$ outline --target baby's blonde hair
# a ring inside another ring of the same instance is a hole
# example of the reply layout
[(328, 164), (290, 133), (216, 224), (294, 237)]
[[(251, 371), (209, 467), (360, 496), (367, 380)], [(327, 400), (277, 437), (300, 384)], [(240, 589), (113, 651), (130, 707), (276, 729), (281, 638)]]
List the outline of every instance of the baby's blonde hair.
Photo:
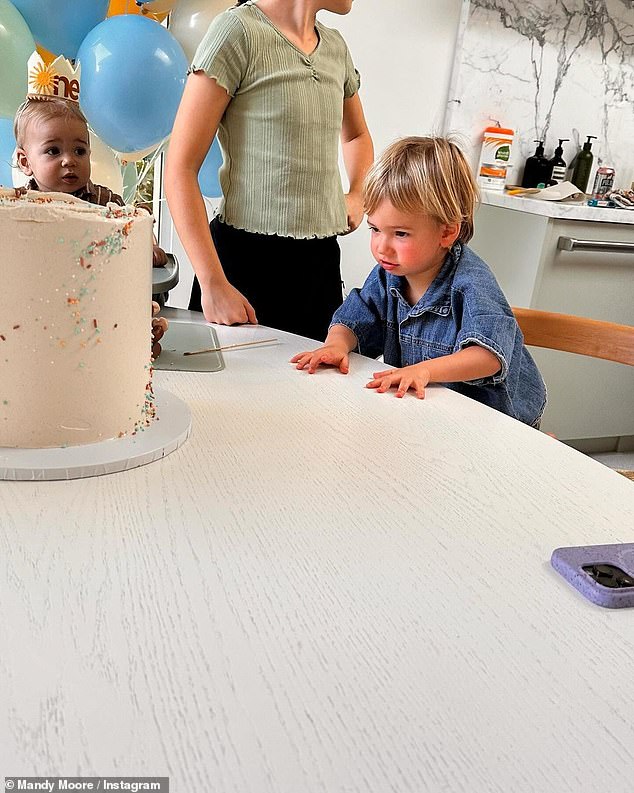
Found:
[(455, 142), (446, 137), (411, 137), (401, 138), (388, 146), (371, 168), (366, 177), (364, 188), (365, 211), (370, 215), (383, 200), (387, 200), (399, 211), (411, 214), (426, 214), (441, 224), (461, 223), (457, 241), (467, 243), (473, 235), (473, 214), (480, 194), (466, 158)]
[(18, 148), (23, 148), (26, 134), (29, 126), (35, 120), (46, 120), (54, 118), (73, 119), (78, 119), (85, 125), (88, 133), (88, 125), (87, 120), (76, 102), (53, 97), (46, 99), (28, 99), (19, 106), (14, 118), (14, 134)]

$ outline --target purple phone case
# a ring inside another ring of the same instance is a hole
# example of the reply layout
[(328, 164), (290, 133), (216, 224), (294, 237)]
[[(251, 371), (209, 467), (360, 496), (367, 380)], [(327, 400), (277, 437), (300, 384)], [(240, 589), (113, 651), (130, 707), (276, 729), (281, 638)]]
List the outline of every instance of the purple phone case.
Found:
[(582, 567), (595, 564), (611, 564), (617, 566), (630, 576), (634, 576), (634, 543), (615, 544), (556, 548), (551, 555), (551, 565), (582, 594), (595, 604), (608, 608), (634, 607), (634, 588), (612, 589), (596, 582)]

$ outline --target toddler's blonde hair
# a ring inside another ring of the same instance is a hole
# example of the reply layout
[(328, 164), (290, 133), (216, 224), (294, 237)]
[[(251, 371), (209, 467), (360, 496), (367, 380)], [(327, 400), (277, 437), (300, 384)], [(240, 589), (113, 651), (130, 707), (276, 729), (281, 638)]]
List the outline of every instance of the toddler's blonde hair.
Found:
[(34, 120), (46, 120), (54, 118), (73, 119), (78, 119), (85, 125), (88, 133), (88, 123), (83, 113), (76, 102), (54, 97), (46, 99), (28, 99), (19, 106), (14, 118), (14, 134), (18, 148), (22, 148), (28, 128)]
[(400, 139), (388, 146), (368, 172), (364, 186), (364, 203), (366, 213), (371, 214), (383, 200), (388, 200), (397, 210), (410, 214), (426, 214), (441, 224), (461, 223), (457, 241), (467, 243), (473, 235), (473, 216), (479, 193), (476, 183), (464, 154), (454, 141), (445, 137), (418, 137), (412, 136)]

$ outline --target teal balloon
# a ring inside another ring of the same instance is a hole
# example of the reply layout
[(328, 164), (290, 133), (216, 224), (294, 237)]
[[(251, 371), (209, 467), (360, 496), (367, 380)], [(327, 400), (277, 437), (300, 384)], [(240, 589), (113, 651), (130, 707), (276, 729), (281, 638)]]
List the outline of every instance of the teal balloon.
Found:
[(137, 15), (125, 14), (110, 17), (91, 30), (82, 43), (76, 58), (81, 66), (81, 106), (91, 126), (102, 140), (115, 151), (130, 152), (144, 150), (160, 142), (170, 134), (184, 88), (188, 64), (182, 48), (170, 33), (156, 21)]
[(25, 98), (27, 91), (27, 65), (28, 59), (35, 49), (35, 41), (24, 18), (9, 0), (0, 0), (0, 117), (12, 117), (20, 104)]
[(212, 198), (222, 197), (222, 191), (220, 185), (218, 172), (223, 160), (222, 153), (217, 138), (214, 138), (213, 142), (204, 160), (198, 175), (198, 180), (202, 195)]
[(61, 54), (74, 60), (81, 43), (90, 30), (106, 17), (110, 0), (12, 0), (14, 5), (24, 17), (36, 42), (55, 55)]
[(0, 118), (0, 185), (10, 188), (13, 184), (13, 178), (12, 163), (15, 146), (15, 141), (13, 133), (13, 123), (11, 119), (4, 118)]

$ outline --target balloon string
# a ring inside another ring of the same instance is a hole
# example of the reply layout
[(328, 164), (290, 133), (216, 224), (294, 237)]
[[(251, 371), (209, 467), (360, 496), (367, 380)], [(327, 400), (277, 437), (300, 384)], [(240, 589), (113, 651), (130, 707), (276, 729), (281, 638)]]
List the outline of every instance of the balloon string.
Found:
[(168, 140), (164, 140), (150, 157), (143, 168), (137, 182), (137, 187), (144, 180), (152, 166), (153, 166), (158, 156), (162, 153), (166, 146)]
[(135, 195), (139, 186), (146, 177), (157, 158), (164, 150), (167, 144), (167, 140), (165, 138), (153, 153), (148, 160), (144, 160), (144, 165), (133, 184)]

